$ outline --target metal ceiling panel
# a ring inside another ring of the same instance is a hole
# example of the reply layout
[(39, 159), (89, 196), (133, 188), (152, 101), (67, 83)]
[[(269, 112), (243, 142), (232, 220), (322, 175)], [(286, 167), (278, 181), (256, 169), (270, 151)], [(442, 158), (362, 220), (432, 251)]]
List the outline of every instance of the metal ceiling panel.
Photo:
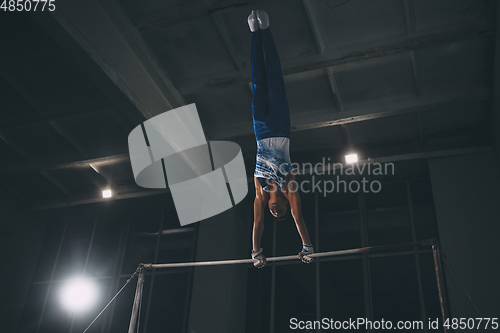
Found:
[[(219, 132), (232, 132), (233, 128), (242, 129), (247, 131), (247, 133), (253, 131), (251, 102), (252, 104), (252, 94), (248, 86), (244, 85), (240, 85), (231, 87), (187, 96), (185, 101), (189, 104), (195, 102), (200, 119), (206, 135), (211, 139), (215, 138), (213, 135)], [(238, 136), (238, 130), (233, 134)]]
[(419, 50), (417, 54), (420, 65), (420, 82), (423, 93), (444, 90), (449, 91), (453, 89), (458, 89), (481, 85), (490, 85), (492, 72), (492, 43), (490, 37), (482, 37), (480, 38), (470, 39)]
[(361, 44), (372, 44), (376, 41), (388, 40), (406, 35), (407, 31), (405, 19), (405, 14), (403, 1), (397, 0), (373, 0), (367, 1), (353, 0), (349, 1), (341, 0), (332, 0), (322, 1), (306, 0), (311, 8), (312, 16), (315, 17), (322, 38), (326, 49), (340, 49)]
[(14, 149), (19, 153), (28, 156), (31, 161), (36, 160), (46, 160), (51, 158), (64, 156), (69, 157), (78, 155), (77, 150), (65, 139), (61, 136), (47, 123), (43, 123), (19, 128), (14, 131), (7, 131), (1, 134), (10, 142), (10, 146), (15, 145)]
[[(410, 143), (418, 143), (419, 139), (418, 120), (416, 114), (405, 114), (390, 117), (380, 118), (368, 121), (364, 121), (345, 125), (351, 136), (353, 146), (361, 151), (368, 150), (387, 148), (394, 146), (401, 146)], [(363, 156), (366, 158), (371, 156)]]
[(444, 31), (476, 25), (483, 26), (494, 26), (495, 18), (495, 0), (490, 0), (414, 0), (412, 2), (414, 7), (415, 23), (415, 28), (417, 33), (426, 33), (432, 31)]
[(170, 77), (174, 83), (184, 79), (209, 75), (237, 69), (225, 44), (223, 39), (219, 33), (217, 27), (209, 15), (199, 20), (192, 21), (162, 29), (148, 32), (142, 35), (149, 44)]
[(95, 112), (95, 113), (79, 115), (71, 118), (62, 119), (57, 122), (60, 127), (73, 142), (85, 152), (93, 152), (110, 150), (117, 147), (126, 147), (128, 134), (117, 124), (107, 112)]
[(354, 105), (383, 100), (408, 98), (416, 95), (413, 69), (409, 52), (381, 58), (364, 61), (356, 65), (342, 66), (336, 70), (335, 75), (340, 94), (345, 105)]

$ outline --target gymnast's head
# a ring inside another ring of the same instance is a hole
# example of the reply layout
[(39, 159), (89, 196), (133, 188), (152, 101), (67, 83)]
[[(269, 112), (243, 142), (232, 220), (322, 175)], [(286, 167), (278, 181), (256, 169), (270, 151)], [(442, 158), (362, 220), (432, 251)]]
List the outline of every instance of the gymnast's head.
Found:
[(277, 191), (276, 190), (275, 195), (271, 195), (269, 198), (268, 204), (269, 210), (272, 216), (278, 221), (286, 219), (288, 210), (289, 208), (289, 203), (288, 201), (281, 191)]

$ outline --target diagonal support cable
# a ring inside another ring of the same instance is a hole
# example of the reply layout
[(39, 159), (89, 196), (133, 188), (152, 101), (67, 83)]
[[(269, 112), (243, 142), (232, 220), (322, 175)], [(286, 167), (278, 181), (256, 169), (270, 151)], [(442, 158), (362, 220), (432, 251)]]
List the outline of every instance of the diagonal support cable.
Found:
[(447, 257), (443, 251), (441, 250), (444, 259), (449, 267), (456, 277), (460, 285), (464, 291), (474, 307), (480, 316), (481, 318), (482, 316), (482, 315), (478, 308), (472, 299), (472, 298), (468, 292), (460, 279), (458, 275), (451, 264), (447, 258)]
[(116, 298), (122, 291), (133, 279), (140, 271), (142, 268), (142, 266), (139, 266), (129, 279), (126, 282), (122, 287), (113, 297), (103, 309), (94, 319), (87, 327), (83, 332), (84, 333), (86, 333), (88, 330), (94, 323), (102, 314)]
[[(471, 317), (464, 302), (456, 284), (453, 278), (450, 279), (461, 302), (465, 311), (466, 312), (468, 317)], [(446, 270), (450, 275), (451, 277), (451, 271), (449, 267), (449, 265), (444, 265), (444, 266)]]

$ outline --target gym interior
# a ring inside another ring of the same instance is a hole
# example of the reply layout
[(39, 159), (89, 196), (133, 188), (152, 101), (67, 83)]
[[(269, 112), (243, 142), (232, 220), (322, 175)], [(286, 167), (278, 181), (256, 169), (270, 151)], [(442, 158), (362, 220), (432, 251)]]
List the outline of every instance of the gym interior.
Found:
[[(55, 6), (34, 10), (35, 1), (25, 0), (18, 9), (5, 0), (0, 15), (0, 233), (2, 333), (70, 333), (93, 332), (258, 333), (347, 331), (376, 332), (382, 320), (393, 323), (392, 330), (416, 332), (496, 331), (494, 323), (500, 316), (500, 209), (500, 4), (493, 0), (187, 0), (65, 0), (45, 1)], [(248, 193), (230, 209), (193, 223), (181, 225), (171, 189), (138, 186), (129, 155), (128, 135), (151, 117), (195, 103), (206, 140), (231, 141), (240, 146)], [(306, 265), (298, 259), (282, 260), (285, 256), (296, 256), (302, 245), (292, 215), (279, 221), (266, 211), (261, 245), (270, 261), (260, 270), (251, 263), (255, 189), (253, 178), (257, 149), (252, 122), (252, 83), (248, 16), (254, 9), (266, 10), (280, 59), (290, 112), (290, 158), (297, 168), (302, 212), (316, 254), (325, 253)], [(64, 294), (76, 278), (88, 284), (72, 296), (89, 302), (80, 307)], [(234, 264), (195, 266), (188, 263), (246, 259)], [(358, 320), (372, 322), (355, 328), (335, 325)], [(186, 264), (160, 268), (141, 264)], [(356, 162), (346, 163), (346, 155), (356, 155)], [(401, 321), (409, 326), (396, 328)]]

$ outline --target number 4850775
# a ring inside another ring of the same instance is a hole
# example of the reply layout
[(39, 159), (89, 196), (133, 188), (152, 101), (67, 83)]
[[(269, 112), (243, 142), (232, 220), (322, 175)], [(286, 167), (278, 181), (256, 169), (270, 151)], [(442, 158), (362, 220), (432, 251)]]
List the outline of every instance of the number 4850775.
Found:
[(3, 0), (1, 7), (0, 5), (0, 10), (7, 11), (46, 11), (44, 10), (54, 11), (56, 8), (55, 4), (55, 0)]

